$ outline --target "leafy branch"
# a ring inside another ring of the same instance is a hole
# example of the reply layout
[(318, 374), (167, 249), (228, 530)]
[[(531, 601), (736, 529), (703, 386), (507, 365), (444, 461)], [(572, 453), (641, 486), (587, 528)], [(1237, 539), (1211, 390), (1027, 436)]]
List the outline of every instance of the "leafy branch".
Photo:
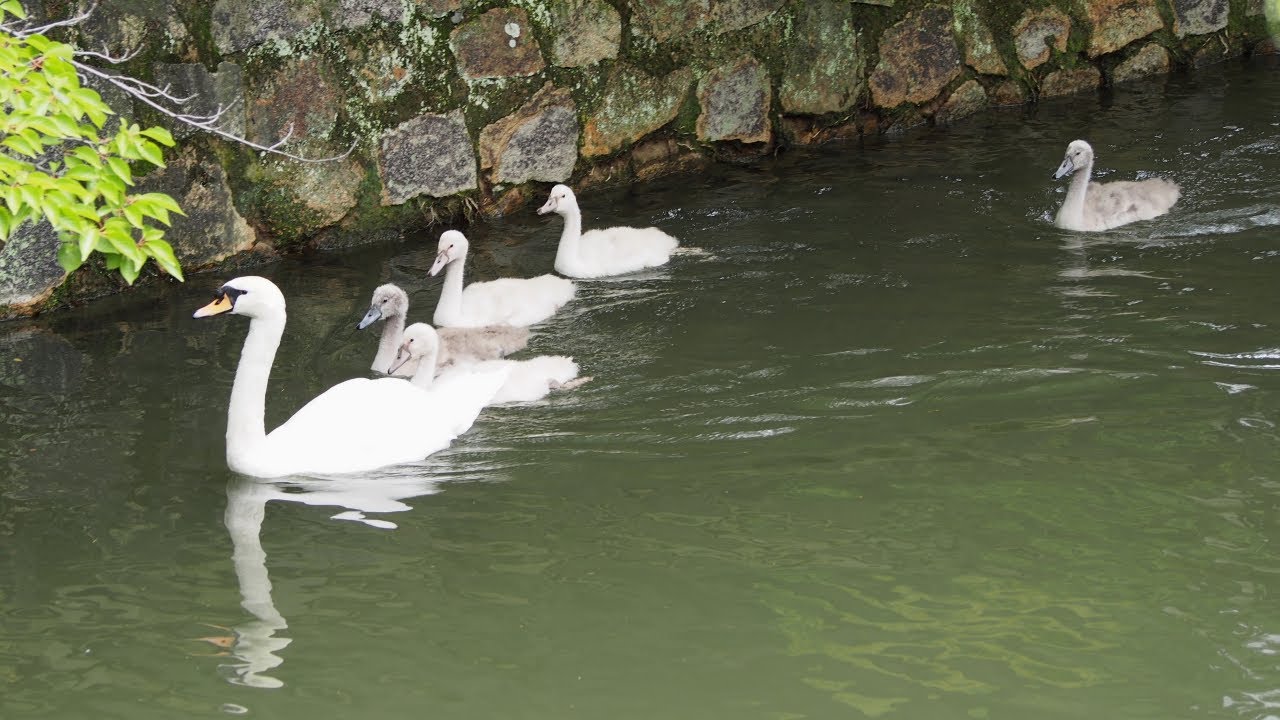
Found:
[(161, 226), (169, 226), (171, 213), (184, 214), (172, 197), (163, 193), (130, 193), (135, 184), (131, 164), (138, 161), (165, 168), (161, 146), (174, 147), (174, 140), (168, 129), (119, 123), (113, 133), (106, 129), (113, 112), (96, 91), (81, 84), (88, 77), (110, 85), (174, 121), (262, 152), (302, 162), (324, 162), (344, 158), (354, 150), (355, 143), (339, 156), (311, 159), (281, 149), (292, 138), (292, 124), (282, 139), (270, 145), (256, 143), (221, 127), (233, 104), (203, 115), (180, 110), (196, 96), (178, 97), (172, 91), (121, 73), (100, 69), (87, 60), (117, 65), (134, 58), (136, 51), (122, 56), (78, 49), (46, 37), (46, 32), (83, 23), (94, 10), (92, 6), (79, 15), (39, 26), (29, 21), (20, 0), (0, 0), (0, 241), (6, 241), (23, 223), (47, 220), (59, 235), (58, 262), (69, 273), (97, 253), (103, 254), (107, 269), (117, 271), (131, 285), (149, 259), (181, 281), (182, 270)]

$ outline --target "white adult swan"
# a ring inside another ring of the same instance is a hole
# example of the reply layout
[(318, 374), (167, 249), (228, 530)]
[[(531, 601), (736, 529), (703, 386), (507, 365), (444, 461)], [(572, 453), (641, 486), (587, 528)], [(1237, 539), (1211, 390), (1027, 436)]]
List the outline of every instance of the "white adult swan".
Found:
[[(527, 328), (504, 325), (494, 325), (476, 328), (446, 328), (439, 330), (440, 348), (436, 371), (457, 362), (473, 362), (504, 357), (524, 348), (528, 342), (529, 332)], [(409, 301), (406, 292), (394, 284), (385, 284), (375, 289), (368, 311), (356, 327), (362, 329), (380, 320), (385, 322), (376, 355), (371, 367), (374, 371), (410, 378), (417, 370), (416, 362), (399, 367), (394, 374), (389, 372), (402, 341)]]
[(469, 243), (460, 231), (450, 230), (442, 234), (438, 244), (438, 254), (430, 270), (430, 275), (434, 276), (447, 266), (443, 287), (433, 318), (434, 325), (445, 327), (476, 327), (490, 325), (528, 326), (547, 319), (574, 296), (575, 288), (571, 281), (548, 274), (530, 278), (504, 278), (471, 284), (463, 289), (463, 274)]
[(1083, 140), (1075, 140), (1069, 144), (1063, 161), (1055, 173), (1053, 178), (1058, 179), (1075, 172), (1064, 201), (1055, 218), (1055, 225), (1064, 229), (1082, 231), (1101, 231), (1137, 221), (1151, 219), (1166, 213), (1176, 202), (1180, 195), (1179, 185), (1157, 177), (1142, 181), (1122, 181), (1103, 183), (1090, 183), (1094, 155), (1091, 146)]
[(353, 379), (337, 384), (309, 402), (268, 435), (264, 426), (265, 397), (270, 371), (286, 322), (285, 300), (277, 287), (264, 277), (246, 276), (230, 280), (218, 290), (214, 301), (194, 312), (196, 318), (228, 313), (251, 318), (234, 381), (227, 415), (226, 452), (228, 465), (233, 471), (261, 478), (306, 473), (349, 473), (415, 461), (444, 448), (468, 428), (505, 380), (506, 368), (458, 376), (427, 391), (403, 379)]
[(497, 368), (505, 368), (509, 371), (505, 382), (493, 397), (492, 403), (529, 402), (539, 400), (555, 389), (569, 389), (587, 382), (592, 378), (578, 378), (579, 367), (571, 358), (563, 356), (542, 356), (521, 360), (489, 360), (471, 364), (456, 364), (436, 376), (428, 370), (432, 365), (438, 342), (436, 331), (426, 323), (416, 323), (405, 329), (397, 363), (418, 363), (418, 369), (411, 382), (424, 389), (434, 387), (434, 383), (451, 381), (454, 376)]
[(619, 226), (582, 232), (582, 218), (574, 193), (569, 187), (559, 184), (552, 188), (549, 199), (537, 211), (539, 215), (555, 212), (564, 217), (564, 225), (554, 264), (555, 270), (564, 275), (577, 278), (593, 278), (622, 274), (666, 264), (678, 245), (677, 239), (654, 227), (642, 228)]

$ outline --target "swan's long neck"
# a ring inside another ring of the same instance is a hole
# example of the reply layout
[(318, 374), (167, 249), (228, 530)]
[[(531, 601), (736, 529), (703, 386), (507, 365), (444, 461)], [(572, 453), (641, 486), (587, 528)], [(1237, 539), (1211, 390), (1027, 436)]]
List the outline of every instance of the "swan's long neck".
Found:
[(1091, 177), (1092, 165), (1092, 159), (1074, 174), (1070, 183), (1066, 197), (1058, 214), (1058, 225), (1066, 227), (1077, 227), (1083, 223), (1084, 208), (1088, 185)]
[(264, 422), (266, 390), (272, 365), (286, 323), (286, 312), (281, 308), (277, 314), (256, 317), (251, 320), (248, 333), (243, 346), (230, 398), (226, 435), (227, 458), (240, 457), (262, 443), (266, 436)]
[(563, 213), (564, 224), (554, 263), (555, 267), (560, 268), (566, 263), (573, 263), (578, 258), (582, 224), (581, 211), (575, 206)]
[(388, 373), (393, 365), (401, 342), (405, 325), (405, 316), (398, 314), (384, 319), (384, 324), (378, 348), (372, 367), (376, 372)]
[(463, 276), (465, 260), (465, 255), (452, 261), (446, 266), (444, 283), (434, 316), (436, 325), (449, 325), (462, 316), (462, 304)]
[(433, 345), (417, 359), (418, 364), (417, 369), (411, 379), (412, 384), (424, 389), (429, 389), (433, 384), (439, 349), (438, 343)]

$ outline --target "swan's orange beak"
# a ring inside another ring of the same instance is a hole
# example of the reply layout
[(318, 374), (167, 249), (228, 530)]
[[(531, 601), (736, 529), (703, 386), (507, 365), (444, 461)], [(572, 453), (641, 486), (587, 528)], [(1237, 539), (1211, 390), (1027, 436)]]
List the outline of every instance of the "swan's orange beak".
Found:
[(193, 317), (198, 318), (211, 316), (225, 313), (233, 310), (233, 304), (228, 294), (224, 293), (220, 293), (214, 301), (200, 308), (194, 312)]

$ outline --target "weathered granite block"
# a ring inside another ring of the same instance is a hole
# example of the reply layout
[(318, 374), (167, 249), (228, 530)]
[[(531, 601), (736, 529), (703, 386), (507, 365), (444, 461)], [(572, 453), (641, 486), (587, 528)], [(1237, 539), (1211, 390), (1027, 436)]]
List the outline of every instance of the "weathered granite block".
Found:
[(953, 15), (948, 8), (931, 3), (889, 28), (880, 39), (880, 59), (870, 79), (873, 100), (877, 106), (892, 108), (906, 102), (921, 103), (932, 99), (950, 82), (961, 74), (962, 69), (960, 53), (952, 33)]
[(748, 56), (710, 71), (699, 82), (698, 95), (702, 110), (697, 122), (697, 132), (699, 139), (707, 141), (736, 140), (747, 143), (766, 143), (772, 138), (769, 114), (771, 99), (771, 89), (767, 73), (756, 59)]
[(186, 215), (172, 215), (173, 224), (165, 234), (184, 268), (192, 270), (211, 266), (254, 245), (256, 234), (235, 207), (227, 177), (216, 156), (201, 157), (194, 146), (186, 146), (168, 158), (167, 167), (147, 175), (140, 184), (140, 192), (164, 192), (175, 199)]
[(1155, 0), (1089, 0), (1085, 9), (1092, 28), (1088, 52), (1090, 58), (1113, 52), (1160, 29), (1163, 25)]
[(1026, 69), (1033, 69), (1047, 62), (1051, 56), (1050, 46), (1065, 53), (1071, 25), (1071, 19), (1056, 7), (1048, 7), (1038, 10), (1027, 10), (1013, 29), (1015, 45), (1019, 60)]
[(0, 250), (0, 309), (3, 313), (0, 317), (28, 314), (51, 295), (67, 276), (57, 261), (57, 251), (60, 243), (56, 233), (48, 223), (43, 220), (37, 224), (26, 223), (15, 231)]
[(657, 78), (647, 75), (633, 67), (619, 63), (614, 69), (607, 83), (599, 104), (585, 119), (583, 131), (582, 155), (586, 157), (610, 154), (628, 143), (633, 142), (671, 122), (675, 117), (693, 79), (693, 72), (687, 68), (675, 71), (662, 78)]
[(1174, 32), (1179, 37), (1206, 34), (1223, 29), (1227, 26), (1230, 7), (1228, 0), (1171, 0), (1175, 15)]
[(463, 0), (412, 0), (413, 4), (430, 16), (435, 17), (439, 17), (444, 15), (461, 9), (463, 5)]
[[(711, 0), (711, 27), (718, 32), (728, 32), (752, 26), (766, 19), (783, 5), (784, 0)], [(807, 0), (806, 5), (814, 1)]]
[(661, 43), (686, 34), (707, 24), (711, 18), (711, 0), (630, 0), (631, 12), (631, 28), (633, 32)]
[(797, 8), (793, 40), (785, 50), (785, 68), (779, 93), (780, 105), (786, 113), (821, 114), (846, 110), (855, 104), (863, 88), (866, 56), (854, 24), (851, 5), (837, 0), (809, 0)]
[(335, 127), (340, 105), (341, 86), (321, 60), (314, 57), (305, 57), (287, 61), (247, 91), (247, 138), (262, 145), (272, 145), (288, 136), (290, 143), (309, 144), (313, 147), (323, 146)]
[(290, 41), (313, 24), (321, 20), (320, 8), (318, 3), (300, 3), (283, 0), (216, 0), (212, 10), (212, 35), (218, 51), (224, 54), (231, 54), (250, 49), (271, 40)]
[(1087, 66), (1082, 68), (1057, 70), (1046, 76), (1040, 85), (1040, 98), (1051, 98), (1097, 90), (1101, 82), (1101, 73), (1096, 67)]
[(973, 6), (973, 0), (956, 0), (953, 9), (955, 31), (963, 40), (965, 47), (965, 62), (977, 72), (990, 75), (1008, 75), (1008, 69), (995, 44), (995, 40), (989, 28), (978, 15)]
[[(228, 62), (221, 62), (216, 73), (210, 73), (201, 63), (158, 63), (153, 66), (157, 86), (169, 89), (170, 94), (176, 97), (191, 98), (183, 107), (183, 112), (200, 116), (211, 116), (221, 111), (219, 128), (236, 135), (243, 135), (245, 131), (245, 112), (243, 74), (239, 65)], [(198, 131), (188, 125), (181, 123), (171, 123), (170, 128), (176, 138), (188, 137)]]
[(359, 29), (368, 25), (377, 17), (388, 22), (403, 22), (404, 10), (401, 0), (340, 0), (337, 10), (336, 19), (338, 27), (345, 30)]
[(515, 113), (484, 128), (480, 137), (481, 169), (493, 169), (492, 181), (496, 183), (521, 183), (531, 180), (546, 182), (561, 182), (569, 179), (576, 164), (579, 125), (575, 103), (567, 90), (555, 89), (549, 82), (527, 103)]
[(949, 123), (974, 114), (986, 108), (988, 104), (988, 100), (986, 92), (982, 85), (975, 80), (969, 80), (956, 89), (948, 98), (935, 115), (935, 120), (941, 124)]
[(606, 59), (616, 58), (619, 50), (622, 29), (620, 16), (616, 9), (602, 0), (563, 0), (551, 4), (548, 8), (553, 26), (558, 29), (550, 49), (552, 64), (561, 67), (584, 67)]
[(423, 194), (440, 197), (475, 189), (478, 179), (472, 144), (461, 110), (456, 110), (446, 115), (430, 113), (418, 116), (384, 133), (380, 140), (378, 155), (380, 175), (384, 186), (382, 201), (384, 205), (401, 204), (412, 198)]
[(1112, 83), (1122, 83), (1148, 76), (1168, 73), (1170, 68), (1170, 59), (1167, 50), (1155, 43), (1150, 43), (1117, 66), (1112, 73), (1111, 79)]
[(450, 46), (456, 57), (458, 70), (465, 80), (526, 76), (536, 74), (546, 67), (537, 40), (533, 35), (527, 12), (520, 8), (495, 8), (453, 29), (450, 38)]

